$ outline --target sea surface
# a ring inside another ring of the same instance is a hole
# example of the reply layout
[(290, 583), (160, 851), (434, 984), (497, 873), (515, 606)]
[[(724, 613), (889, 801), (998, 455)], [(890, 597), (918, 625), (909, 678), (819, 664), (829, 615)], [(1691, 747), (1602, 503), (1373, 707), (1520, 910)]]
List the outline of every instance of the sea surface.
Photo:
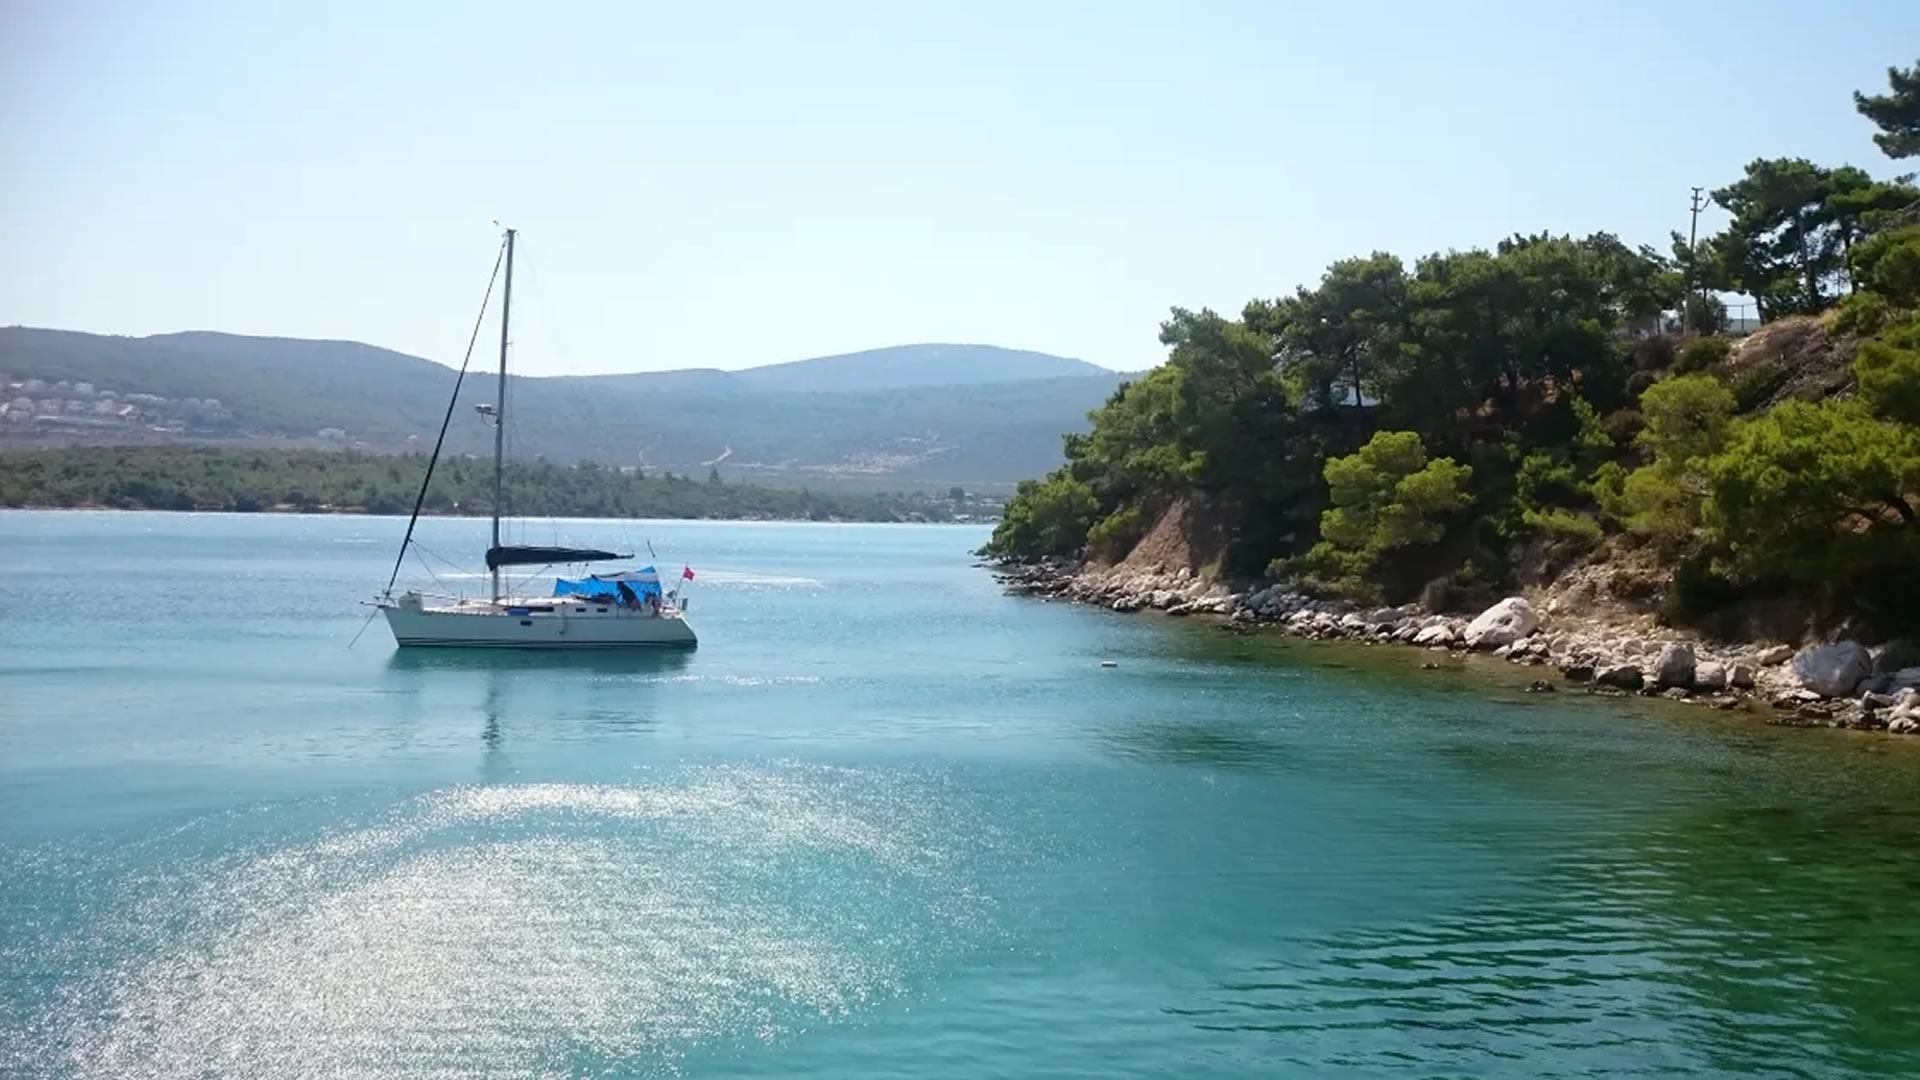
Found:
[[(1206, 624), (1007, 598), (968, 554), (985, 535), (972, 527), (572, 522), (530, 524), (523, 539), (651, 549), (669, 581), (690, 565), (697, 652), (638, 656), (400, 652), (361, 602), (385, 584), (404, 521), (350, 517), (0, 513), (0, 1075), (113, 1077), (1227, 1077), (1920, 1076), (1920, 741), (1779, 729), (1703, 710), (1517, 691), (1515, 669), (1421, 671), (1423, 653), (1232, 636)], [(485, 522), (430, 519), (401, 579), (472, 591)]]

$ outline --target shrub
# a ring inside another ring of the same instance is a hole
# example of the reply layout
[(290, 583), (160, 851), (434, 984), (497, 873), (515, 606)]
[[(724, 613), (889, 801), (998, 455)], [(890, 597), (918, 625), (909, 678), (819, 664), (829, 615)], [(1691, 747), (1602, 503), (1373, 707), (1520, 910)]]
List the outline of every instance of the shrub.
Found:
[(1892, 310), (1885, 298), (1876, 293), (1862, 291), (1845, 297), (1836, 309), (1832, 328), (1837, 332), (1867, 335), (1878, 333), (1892, 315)]
[(1604, 428), (1609, 438), (1616, 444), (1622, 444), (1632, 441), (1645, 426), (1644, 416), (1636, 409), (1621, 409), (1608, 415), (1604, 422)]
[(1590, 515), (1563, 508), (1554, 507), (1538, 510), (1527, 510), (1523, 512), (1523, 518), (1527, 525), (1546, 536), (1557, 539), (1575, 540), (1588, 545), (1598, 545), (1603, 538), (1603, 531), (1599, 523)]
[(1760, 363), (1744, 371), (1732, 381), (1731, 390), (1738, 408), (1743, 413), (1755, 411), (1768, 403), (1784, 387), (1791, 377), (1791, 372), (1776, 363)]
[(1886, 333), (1881, 340), (1862, 342), (1853, 365), (1861, 401), (1877, 416), (1911, 425), (1920, 425), (1920, 322), (1909, 320)]
[(1145, 505), (1136, 503), (1114, 512), (1096, 522), (1087, 532), (1087, 545), (1104, 558), (1111, 560), (1123, 558), (1144, 535), (1153, 522)]
[(1678, 350), (1671, 370), (1676, 374), (1690, 374), (1704, 372), (1717, 367), (1725, 362), (1731, 354), (1731, 343), (1725, 338), (1717, 336), (1692, 337)]

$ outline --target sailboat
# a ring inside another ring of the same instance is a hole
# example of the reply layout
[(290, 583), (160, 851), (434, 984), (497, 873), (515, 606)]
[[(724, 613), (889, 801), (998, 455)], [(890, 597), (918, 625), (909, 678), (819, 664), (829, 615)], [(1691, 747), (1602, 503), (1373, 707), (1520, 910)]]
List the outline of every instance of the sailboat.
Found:
[(680, 589), (694, 577), (689, 567), (672, 592), (663, 592), (658, 572), (651, 566), (557, 578), (550, 596), (510, 596), (502, 583), (503, 568), (582, 565), (632, 559), (632, 555), (596, 549), (502, 544), (501, 539), (507, 399), (507, 366), (516, 230), (506, 229), (503, 244), (504, 278), (500, 322), (500, 346), (496, 401), (476, 410), (492, 419), (495, 429), (491, 543), (484, 556), (491, 584), (489, 598), (430, 597), (414, 589), (394, 595), (394, 582), (410, 545), (467, 369), (463, 362), (387, 588), (376, 600), (399, 646), (550, 649), (693, 647), (698, 638), (687, 619)]

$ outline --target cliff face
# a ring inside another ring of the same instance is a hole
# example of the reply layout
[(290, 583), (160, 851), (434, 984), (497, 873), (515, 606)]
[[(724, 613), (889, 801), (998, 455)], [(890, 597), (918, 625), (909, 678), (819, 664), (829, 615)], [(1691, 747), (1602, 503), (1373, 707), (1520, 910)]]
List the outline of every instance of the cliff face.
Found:
[(1160, 515), (1148, 532), (1115, 568), (1134, 571), (1173, 572), (1184, 569), (1194, 576), (1211, 582), (1223, 578), (1229, 549), (1236, 536), (1239, 514), (1202, 492), (1191, 492), (1174, 500)]

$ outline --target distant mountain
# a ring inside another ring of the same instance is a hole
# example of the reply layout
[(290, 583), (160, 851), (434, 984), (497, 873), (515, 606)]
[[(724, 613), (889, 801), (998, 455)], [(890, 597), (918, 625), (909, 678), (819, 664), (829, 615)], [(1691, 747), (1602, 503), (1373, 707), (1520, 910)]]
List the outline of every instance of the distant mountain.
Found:
[(748, 369), (736, 373), (738, 378), (753, 389), (775, 391), (861, 391), (932, 386), (949, 386), (1110, 375), (1107, 370), (1083, 361), (1035, 352), (984, 345), (913, 344), (821, 357)]
[[(855, 474), (913, 484), (1002, 484), (1044, 471), (1060, 461), (1060, 432), (1086, 428), (1085, 413), (1103, 401), (1125, 376), (1074, 359), (977, 345), (909, 345), (731, 372), (698, 369), (618, 375), (510, 378), (509, 452), (567, 462), (586, 459), (682, 472), (718, 467), (725, 473), (772, 480)], [(0, 329), (0, 373), (9, 383), (0, 441), (13, 444), (268, 440), (359, 445), (378, 451), (422, 449), (437, 433), (455, 373), (438, 363), (359, 343), (251, 337), (199, 332), (129, 338), (17, 327)], [(452, 452), (489, 454), (491, 433), (470, 406), (493, 401), (494, 388), (482, 365), (468, 376), (447, 442)]]

